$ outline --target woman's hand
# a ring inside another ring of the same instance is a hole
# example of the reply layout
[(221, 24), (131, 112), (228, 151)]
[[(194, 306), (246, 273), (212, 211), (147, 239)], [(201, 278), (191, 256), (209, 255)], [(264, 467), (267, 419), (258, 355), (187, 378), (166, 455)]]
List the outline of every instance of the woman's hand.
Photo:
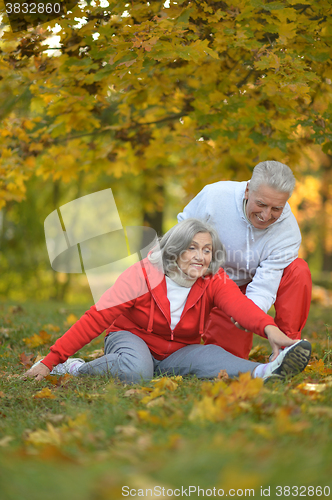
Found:
[(42, 380), (44, 378), (50, 374), (50, 370), (47, 366), (42, 363), (39, 363), (39, 364), (31, 368), (27, 371), (24, 373), (23, 378), (33, 378), (38, 381)]
[(279, 354), (279, 350), (283, 347), (288, 347), (296, 343), (299, 340), (293, 340), (286, 336), (280, 329), (273, 325), (269, 325), (265, 327), (264, 331), (267, 336), (269, 341), (272, 348), (273, 353), (272, 359), (269, 361), (274, 361)]

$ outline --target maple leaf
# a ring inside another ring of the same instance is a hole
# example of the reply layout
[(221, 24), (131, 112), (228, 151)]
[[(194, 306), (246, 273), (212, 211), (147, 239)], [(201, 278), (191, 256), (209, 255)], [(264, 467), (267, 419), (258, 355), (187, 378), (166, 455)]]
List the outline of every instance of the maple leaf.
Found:
[(22, 339), (28, 347), (32, 348), (40, 346), (48, 343), (51, 339), (51, 335), (49, 334), (44, 330), (40, 330), (39, 334), (35, 334), (31, 337)]
[(169, 377), (163, 377), (159, 379), (154, 379), (150, 381), (154, 384), (154, 385), (156, 389), (167, 389), (172, 391), (176, 390), (178, 386), (178, 382), (182, 380), (182, 379), (183, 378), (180, 376), (176, 377), (167, 378)]
[(44, 388), (40, 391), (38, 392), (34, 395), (33, 396), (34, 399), (56, 399), (56, 397), (48, 387)]
[(322, 375), (327, 375), (332, 373), (332, 369), (325, 366), (323, 359), (318, 360), (312, 363), (308, 364), (304, 371), (308, 373), (314, 372), (319, 374)]
[(60, 327), (56, 325), (51, 324), (47, 324), (43, 326), (43, 330), (48, 330), (54, 332), (58, 332), (60, 331)]
[(68, 315), (66, 319), (65, 325), (68, 326), (72, 326), (78, 319), (76, 315), (72, 313)]
[(21, 353), (19, 357), (20, 361), (21, 364), (27, 369), (29, 369), (33, 364), (32, 358), (34, 358), (34, 355), (32, 354), (26, 355), (25, 352), (23, 353)]
[(309, 426), (309, 423), (304, 421), (297, 422), (293, 422), (290, 418), (291, 408), (287, 407), (277, 408), (276, 414), (275, 421), (277, 429), (280, 434), (285, 434), (289, 433), (291, 434), (300, 433)]

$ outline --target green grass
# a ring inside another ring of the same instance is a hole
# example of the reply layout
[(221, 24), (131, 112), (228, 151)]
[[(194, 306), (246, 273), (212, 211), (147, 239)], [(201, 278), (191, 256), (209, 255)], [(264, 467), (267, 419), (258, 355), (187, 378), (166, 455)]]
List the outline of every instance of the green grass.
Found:
[[(287, 382), (268, 384), (251, 394), (246, 389), (245, 381), (208, 382), (190, 378), (179, 381), (175, 390), (164, 388), (164, 393), (147, 404), (144, 399), (150, 392), (141, 393), (141, 385), (124, 385), (115, 380), (102, 377), (89, 377), (46, 380), (38, 383), (20, 378), (25, 369), (20, 362), (20, 354), (45, 354), (54, 340), (66, 330), (65, 321), (70, 312), (80, 316), (86, 307), (49, 303), (24, 303), (19, 310), (8, 303), (1, 303), (0, 308), (0, 500), (114, 500), (126, 497), (125, 485), (142, 498), (170, 498), (171, 489), (176, 497), (183, 487), (190, 498), (202, 498), (192, 489), (200, 487), (207, 495), (223, 488), (226, 494), (230, 488), (242, 490), (253, 489), (256, 497), (261, 496), (261, 490), (270, 487), (270, 498), (286, 498), (288, 490), (281, 490), (276, 487), (299, 487), (298, 493), (317, 498), (308, 487), (329, 486), (332, 496), (332, 445), (332, 373), (327, 365), (301, 374)], [(327, 348), (326, 324), (331, 320), (329, 310), (314, 305), (303, 335), (313, 343), (313, 362), (322, 358)], [(23, 339), (31, 337), (48, 324), (59, 326), (61, 331), (57, 333), (44, 328), (53, 336), (47, 345), (29, 349)], [(256, 358), (263, 361), (270, 352), (268, 342), (255, 336)], [(80, 356), (86, 357), (93, 351), (102, 347), (102, 337), (80, 351)], [(227, 402), (212, 422), (210, 406), (223, 399)], [(55, 399), (33, 397), (44, 388), (50, 389)], [(193, 418), (194, 410), (200, 406), (204, 409), (201, 418)], [(305, 392), (302, 383), (323, 391)], [(143, 385), (151, 390), (156, 386), (152, 382)], [(128, 395), (130, 388), (139, 390)], [(214, 400), (211, 395), (214, 390), (216, 395)], [(240, 392), (235, 394), (236, 386)]]

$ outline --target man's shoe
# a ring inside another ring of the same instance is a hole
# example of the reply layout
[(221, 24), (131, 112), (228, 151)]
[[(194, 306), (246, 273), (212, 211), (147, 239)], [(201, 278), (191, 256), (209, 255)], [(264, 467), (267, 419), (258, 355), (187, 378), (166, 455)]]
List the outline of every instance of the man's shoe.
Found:
[(271, 379), (284, 379), (289, 376), (294, 376), (304, 370), (310, 360), (311, 352), (311, 344), (306, 340), (300, 340), (295, 344), (282, 350), (274, 361), (266, 364), (264, 368), (264, 372), (261, 376), (264, 380)]

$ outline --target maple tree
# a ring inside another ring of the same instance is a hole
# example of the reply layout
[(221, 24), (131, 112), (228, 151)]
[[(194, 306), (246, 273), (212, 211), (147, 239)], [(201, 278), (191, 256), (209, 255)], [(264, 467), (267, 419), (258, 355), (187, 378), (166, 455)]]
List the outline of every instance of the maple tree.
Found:
[(21, 34), (3, 30), (1, 41), (1, 92), (5, 105), (2, 109), (0, 174), (1, 204), (12, 199), (23, 200), (26, 180), (34, 174), (44, 179), (67, 182), (83, 172), (88, 180), (103, 174), (120, 178), (124, 173), (145, 174), (141, 187), (143, 205), (146, 213), (154, 214), (163, 210), (163, 187), (167, 178), (178, 177), (189, 192), (196, 192), (206, 180), (213, 181), (225, 177), (247, 177), (251, 167), (260, 160), (268, 158), (287, 160), (295, 169), (303, 144), (318, 143), (329, 153), (332, 142), (330, 118), (332, 69), (331, 65), (332, 27), (330, 2), (324, 0), (308, 3), (295, 0), (265, 1), (261, 0), (150, 2), (110, 2), (106, 8), (99, 3), (77, 7), (65, 17), (51, 22), (49, 27), (59, 26), (58, 56), (51, 57), (43, 44), (50, 34), (45, 24)]

